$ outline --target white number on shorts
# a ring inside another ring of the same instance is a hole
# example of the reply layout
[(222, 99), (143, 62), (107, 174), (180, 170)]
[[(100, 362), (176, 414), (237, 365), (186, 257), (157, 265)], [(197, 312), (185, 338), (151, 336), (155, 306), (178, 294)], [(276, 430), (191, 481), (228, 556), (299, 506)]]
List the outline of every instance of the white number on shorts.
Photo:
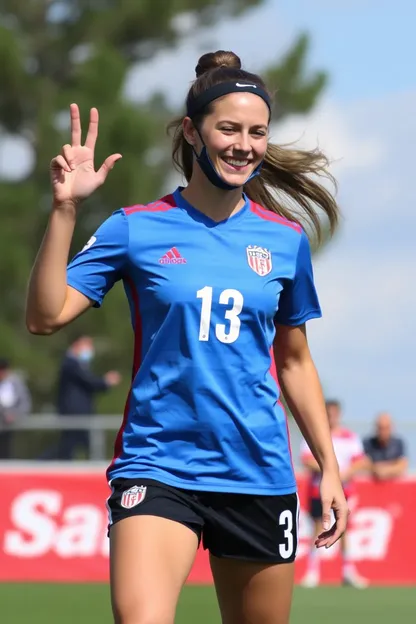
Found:
[(293, 553), (294, 548), (293, 525), (293, 513), (289, 510), (285, 510), (280, 514), (279, 519), (279, 525), (284, 527), (284, 537), (286, 541), (285, 543), (279, 544), (279, 552), (280, 556), (284, 559), (288, 559)]
[[(221, 343), (230, 344), (236, 341), (239, 335), (241, 323), (239, 316), (242, 310), (244, 301), (243, 296), (240, 291), (233, 289), (227, 289), (221, 292), (218, 303), (227, 305), (232, 300), (232, 309), (226, 310), (224, 316), (229, 321), (228, 328), (226, 324), (218, 323), (215, 327), (215, 336)], [(208, 341), (209, 337), (212, 307), (213, 289), (212, 287), (207, 286), (197, 292), (197, 298), (202, 299), (199, 338), (200, 341)]]

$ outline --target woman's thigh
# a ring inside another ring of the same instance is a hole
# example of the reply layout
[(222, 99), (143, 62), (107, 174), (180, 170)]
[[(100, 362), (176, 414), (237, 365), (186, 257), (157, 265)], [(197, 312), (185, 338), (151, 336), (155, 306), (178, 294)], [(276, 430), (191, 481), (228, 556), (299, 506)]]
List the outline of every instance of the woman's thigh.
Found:
[(265, 564), (229, 559), (222, 559), (211, 556), (211, 565), (223, 624), (288, 624), (289, 622), (294, 580), (294, 563)]
[(110, 571), (112, 607), (116, 624), (173, 624), (179, 594), (192, 566), (198, 546), (198, 536), (194, 531), (179, 522), (160, 517), (148, 515), (137, 515), (122, 519), (110, 528)]
[(298, 522), (299, 502), (296, 493), (287, 494), (270, 496), (224, 494), (210, 497), (211, 506), (206, 515), (207, 522), (203, 532), (203, 542), (210, 552), (212, 569), (222, 617), (223, 624), (288, 624), (293, 589), (294, 567), (298, 538)]

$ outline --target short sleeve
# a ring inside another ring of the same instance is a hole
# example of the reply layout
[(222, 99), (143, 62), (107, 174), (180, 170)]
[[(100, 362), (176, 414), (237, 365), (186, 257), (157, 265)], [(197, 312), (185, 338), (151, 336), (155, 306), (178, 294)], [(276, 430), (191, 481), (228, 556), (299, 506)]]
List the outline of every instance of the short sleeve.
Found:
[(97, 230), (84, 247), (71, 261), (67, 269), (67, 284), (80, 292), (95, 302), (95, 307), (100, 307), (105, 296), (117, 281), (122, 277), (123, 269), (127, 260), (129, 236), (127, 218), (123, 210), (118, 210), (111, 215)]
[(275, 318), (275, 322), (282, 325), (296, 326), (300, 325), (313, 318), (320, 318), (322, 315), (318, 298), (315, 288), (314, 282), (310, 247), (308, 238), (303, 230), (302, 231), (296, 261), (295, 273), (293, 279), (285, 281), (280, 297), (278, 308)]

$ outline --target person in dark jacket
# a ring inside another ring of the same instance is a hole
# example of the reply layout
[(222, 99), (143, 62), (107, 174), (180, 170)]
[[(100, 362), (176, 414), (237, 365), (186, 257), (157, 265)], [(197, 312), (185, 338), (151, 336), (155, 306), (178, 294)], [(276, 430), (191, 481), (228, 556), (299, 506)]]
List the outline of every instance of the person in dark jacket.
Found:
[[(57, 405), (57, 411), (60, 416), (68, 416), (73, 417), (94, 415), (94, 401), (96, 393), (106, 391), (110, 388), (119, 384), (121, 379), (120, 374), (115, 371), (110, 371), (102, 376), (98, 376), (91, 371), (90, 365), (95, 353), (93, 339), (89, 336), (81, 336), (71, 345), (64, 357), (60, 369), (58, 382)], [(73, 459), (76, 452), (80, 449), (88, 451), (89, 447), (89, 431), (84, 429), (75, 429), (71, 430), (62, 430), (58, 446), (54, 451), (45, 454), (41, 459), (55, 459), (66, 460)]]

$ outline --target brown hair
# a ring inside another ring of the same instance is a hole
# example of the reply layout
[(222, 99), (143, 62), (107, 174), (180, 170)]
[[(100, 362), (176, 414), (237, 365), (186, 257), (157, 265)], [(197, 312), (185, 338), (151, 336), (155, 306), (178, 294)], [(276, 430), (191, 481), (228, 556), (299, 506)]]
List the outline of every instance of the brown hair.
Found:
[[(280, 146), (269, 142), (260, 174), (245, 185), (244, 190), (251, 200), (274, 212), (311, 230), (319, 243), (322, 239), (324, 229), (320, 217), (322, 213), (326, 216), (331, 234), (337, 226), (339, 215), (339, 209), (333, 195), (325, 188), (321, 178), (329, 179), (336, 189), (336, 182), (328, 170), (329, 162), (326, 156), (318, 149), (311, 151), (294, 149), (290, 146)], [(270, 94), (264, 82), (258, 75), (242, 70), (240, 58), (232, 52), (221, 51), (205, 54), (200, 58), (196, 67), (196, 79), (189, 90), (186, 102), (192, 97), (196, 97), (212, 86), (234, 80), (243, 80), (260, 86)], [(170, 122), (168, 129), (173, 131), (173, 144), (172, 157), (176, 168), (183, 173), (187, 181), (191, 180), (193, 165), (193, 150), (184, 137), (182, 124), (184, 116)], [(194, 125), (199, 129), (204, 119), (212, 110), (212, 102), (193, 118)]]

